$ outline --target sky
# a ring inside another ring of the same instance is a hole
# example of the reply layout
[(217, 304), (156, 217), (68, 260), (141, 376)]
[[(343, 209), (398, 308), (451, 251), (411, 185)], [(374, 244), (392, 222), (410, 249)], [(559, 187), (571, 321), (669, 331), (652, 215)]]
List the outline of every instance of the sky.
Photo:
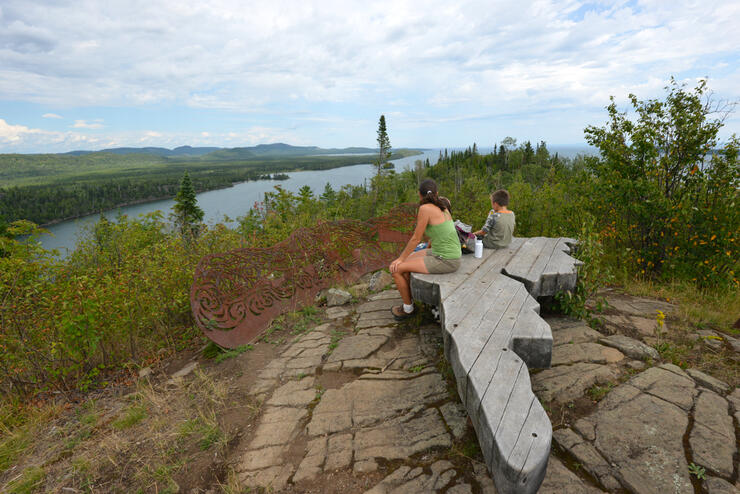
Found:
[[(558, 145), (584, 145), (584, 127), (605, 124), (610, 95), (626, 111), (630, 92), (640, 99), (661, 98), (671, 77), (693, 89), (699, 78), (706, 78), (716, 100), (740, 101), (740, 0), (552, 1), (545, 0), (423, 1), (281, 0), (259, 1), (105, 0), (1, 0), (0, 5), (0, 153), (38, 153), (129, 146), (204, 146), (235, 147), (277, 142), (326, 147), (375, 146), (378, 118), (385, 115), (392, 147), (434, 147), (490, 146), (506, 137)], [(737, 111), (727, 118), (720, 138), (740, 133), (740, 118)]]

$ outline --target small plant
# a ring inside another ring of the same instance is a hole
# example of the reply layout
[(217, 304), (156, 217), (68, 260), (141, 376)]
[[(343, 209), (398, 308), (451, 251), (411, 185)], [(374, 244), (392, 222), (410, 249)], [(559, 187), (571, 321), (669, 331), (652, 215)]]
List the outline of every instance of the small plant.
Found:
[(706, 471), (704, 467), (699, 466), (692, 462), (688, 467), (690, 475), (693, 475), (697, 477), (697, 479), (704, 480)]
[(658, 328), (658, 333), (662, 333), (663, 327), (664, 327), (665, 315), (662, 311), (658, 310), (656, 310), (657, 315), (656, 316), (656, 320)]
[(312, 326), (320, 322), (321, 320), (317, 315), (319, 311), (315, 306), (307, 306), (289, 315), (291, 319), (296, 319), (291, 330), (291, 334), (296, 335), (307, 332)]
[(249, 344), (244, 344), (246, 345), (241, 345), (233, 349), (224, 350), (214, 358), (214, 362), (219, 363), (231, 358), (235, 357), (247, 351), (253, 350), (253, 345)]
[(198, 445), (201, 450), (207, 450), (213, 445), (219, 442), (224, 436), (214, 417), (207, 418), (203, 417), (197, 417), (197, 418), (185, 421), (180, 427), (179, 432), (184, 436), (191, 436), (195, 435), (199, 436)]
[[(566, 315), (583, 319), (593, 326), (598, 324), (598, 320), (593, 317), (594, 310), (590, 309), (587, 305), (588, 300), (595, 296), (600, 287), (612, 281), (613, 277), (609, 268), (605, 265), (603, 258), (605, 253), (603, 245), (595, 224), (595, 218), (588, 214), (578, 236), (579, 237), (575, 256), (584, 263), (578, 270), (578, 280), (574, 290), (556, 293), (555, 298), (561, 312)], [(596, 311), (603, 311), (608, 305), (607, 301), (602, 297), (596, 300)]]
[(121, 430), (129, 428), (137, 424), (146, 417), (146, 411), (144, 407), (140, 405), (134, 405), (129, 408), (123, 416), (112, 422), (112, 427)]
[(329, 353), (330, 353), (338, 346), (339, 342), (345, 335), (344, 331), (335, 330), (333, 332), (332, 330), (331, 340), (330, 344), (328, 348)]
[(590, 398), (595, 402), (601, 401), (606, 395), (614, 387), (614, 383), (610, 382), (603, 386), (595, 385), (591, 387), (588, 391)]
[(424, 365), (415, 365), (417, 366), (410, 367), (408, 370), (409, 372), (414, 373), (418, 373), (422, 371), (425, 367)]
[(666, 341), (655, 343), (654, 347), (663, 359), (667, 360), (683, 369), (688, 368), (688, 364), (685, 359), (688, 349), (683, 346), (678, 346)]

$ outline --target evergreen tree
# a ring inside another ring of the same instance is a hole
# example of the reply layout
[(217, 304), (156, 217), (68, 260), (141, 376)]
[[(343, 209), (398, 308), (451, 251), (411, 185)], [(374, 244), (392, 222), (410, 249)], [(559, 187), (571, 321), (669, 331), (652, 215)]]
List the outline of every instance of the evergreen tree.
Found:
[(328, 205), (332, 205), (336, 199), (337, 195), (329, 182), (327, 182), (324, 189), (324, 191), (319, 198)]
[(381, 115), (379, 121), (377, 136), (377, 140), (379, 149), (378, 164), (379, 171), (384, 168), (391, 154), (391, 146), (387, 131), (385, 119), (384, 115)]
[(204, 214), (201, 208), (197, 205), (197, 201), (195, 191), (188, 173), (186, 171), (182, 179), (179, 190), (174, 198), (175, 204), (172, 208), (174, 212), (173, 217), (175, 225), (179, 230), (181, 234), (184, 238), (193, 238), (197, 237)]

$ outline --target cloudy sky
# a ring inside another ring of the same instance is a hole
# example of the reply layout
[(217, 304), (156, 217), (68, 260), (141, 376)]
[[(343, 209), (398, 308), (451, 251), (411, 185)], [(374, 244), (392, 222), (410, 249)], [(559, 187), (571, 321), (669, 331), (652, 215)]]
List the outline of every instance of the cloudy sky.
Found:
[[(244, 146), (274, 142), (329, 147), (374, 146), (379, 115), (386, 114), (392, 146), (488, 146), (507, 136), (557, 144), (582, 144), (585, 125), (605, 123), (610, 94), (625, 108), (629, 92), (643, 99), (660, 96), (671, 75), (693, 87), (699, 77), (707, 77), (717, 99), (740, 100), (740, 0), (554, 1), (449, 1), (222, 0), (194, 2), (178, 0), (1, 0), (0, 5), (0, 152), (55, 152), (123, 146)], [(740, 132), (738, 113), (728, 119), (722, 137)]]

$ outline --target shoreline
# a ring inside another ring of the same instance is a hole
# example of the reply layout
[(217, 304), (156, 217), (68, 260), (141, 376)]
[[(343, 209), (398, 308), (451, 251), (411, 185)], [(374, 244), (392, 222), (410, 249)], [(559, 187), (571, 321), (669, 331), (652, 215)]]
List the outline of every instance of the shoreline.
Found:
[[(128, 201), (117, 204), (103, 211), (93, 212), (57, 219), (37, 225), (42, 228), (55, 225), (61, 223), (103, 213), (106, 211), (111, 211), (119, 208), (142, 204), (155, 202), (174, 198), (174, 196), (167, 195), (154, 198), (146, 198)], [(276, 181), (282, 181), (290, 178), (289, 173), (312, 171), (299, 168), (287, 171), (275, 171), (271, 175), (287, 175), (287, 178), (273, 179), (275, 178), (265, 179), (247, 180), (243, 181), (233, 182), (231, 184), (196, 190), (196, 194), (233, 187), (238, 184), (248, 182), (265, 180)], [(355, 163), (323, 169), (329, 170), (351, 166), (372, 165), (372, 163)], [(424, 151), (418, 151), (407, 156), (402, 156), (396, 160), (424, 154)]]
[[(154, 198), (145, 198), (136, 200), (128, 201), (124, 203), (117, 204), (103, 211), (96, 212), (92, 212), (60, 219), (56, 219), (50, 222), (38, 225), (40, 227), (52, 226), (64, 222), (78, 219), (102, 213), (124, 207), (155, 202), (163, 200), (174, 199), (174, 196), (167, 195)], [(233, 182), (229, 185), (226, 185), (198, 190), (196, 190), (196, 195), (205, 192), (229, 188), (241, 183), (264, 180), (277, 180), (272, 178), (270, 179), (265, 179), (249, 180), (237, 182)], [(282, 181), (286, 179), (278, 179)]]

